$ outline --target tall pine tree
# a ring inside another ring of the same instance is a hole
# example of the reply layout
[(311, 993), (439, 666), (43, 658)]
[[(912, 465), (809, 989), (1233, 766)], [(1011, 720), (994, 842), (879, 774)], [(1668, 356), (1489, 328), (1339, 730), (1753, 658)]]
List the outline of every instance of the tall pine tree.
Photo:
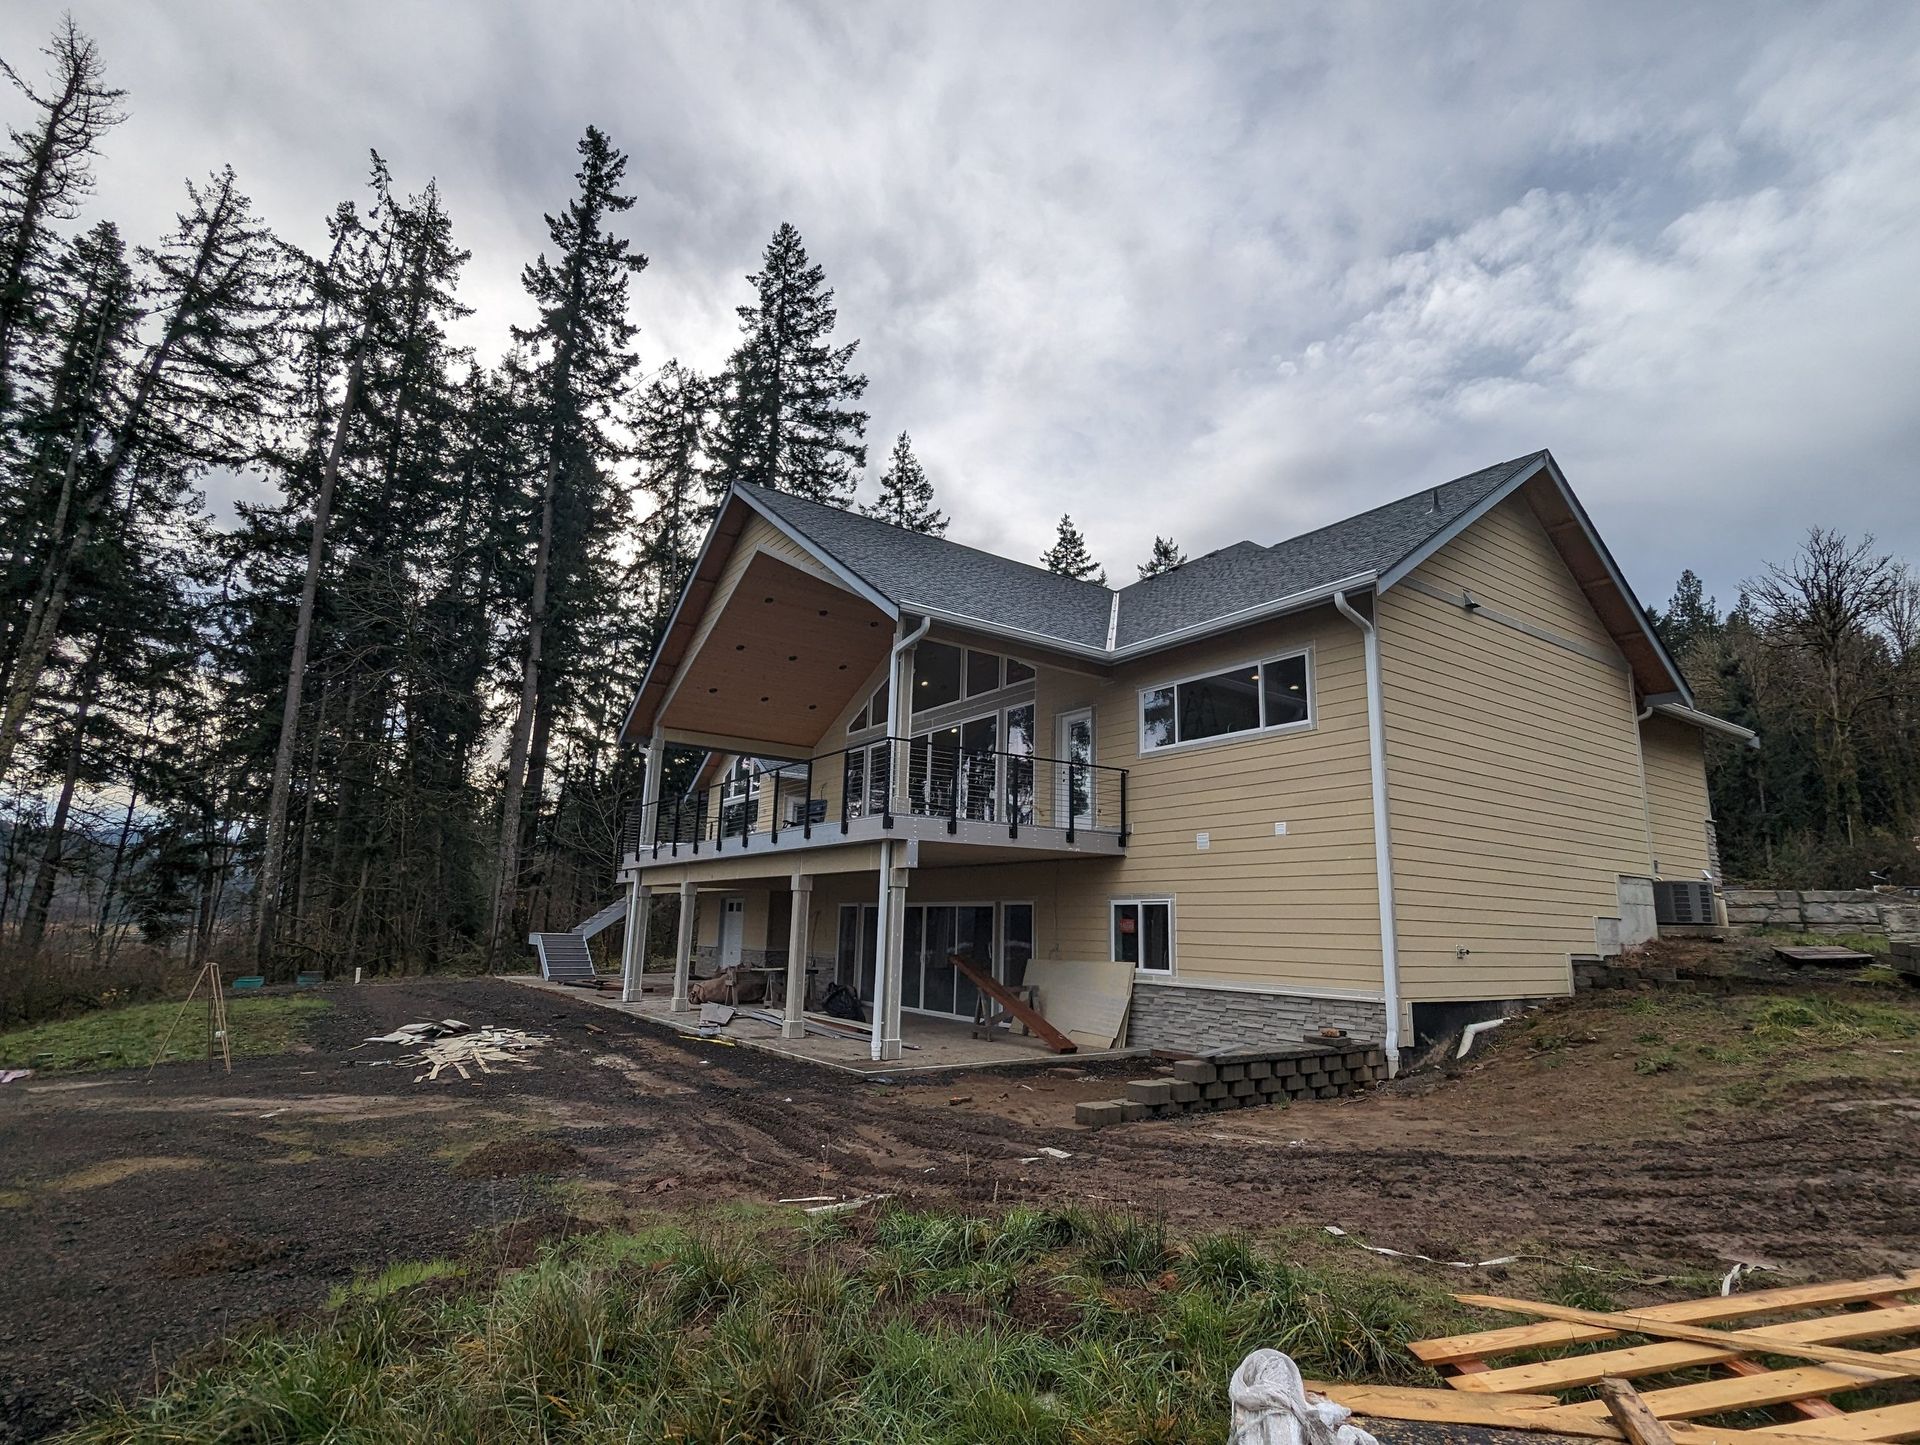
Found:
[(1144, 580), (1172, 570), (1186, 563), (1188, 559), (1172, 539), (1156, 535), (1149, 560), (1137, 568), (1139, 579)]
[(97, 46), (67, 16), (44, 52), (49, 60), (49, 84), (36, 89), (2, 59), (0, 71), (25, 100), (35, 119), (31, 127), (9, 129), (10, 150), (0, 156), (0, 426), (14, 410), (18, 353), (32, 339), (45, 315), (41, 300), (60, 249), (53, 224), (73, 218), (92, 184), (91, 163), (102, 136), (124, 118), (120, 105), (124, 92), (107, 87)]
[(645, 598), (649, 624), (648, 648), (652, 645), (693, 564), (697, 550), (717, 508), (717, 489), (711, 458), (718, 396), (713, 381), (671, 359), (644, 390), (633, 415), (634, 452), (638, 467), (638, 492), (650, 506), (638, 523), (629, 594)]
[(950, 519), (933, 505), (933, 486), (913, 452), (908, 434), (901, 431), (890, 454), (887, 468), (880, 480), (880, 494), (876, 502), (861, 508), (864, 513), (908, 530), (934, 536), (944, 536)]
[(1106, 572), (1092, 558), (1083, 535), (1073, 523), (1069, 514), (1060, 519), (1055, 544), (1041, 555), (1040, 562), (1051, 572), (1077, 580), (1092, 581), (1104, 586), (1106, 582)]
[[(541, 724), (543, 671), (552, 597), (580, 572), (584, 547), (594, 539), (592, 495), (607, 484), (607, 464), (618, 454), (610, 426), (636, 360), (630, 346), (635, 329), (626, 317), (630, 281), (648, 262), (608, 229), (613, 218), (631, 207), (634, 199), (620, 192), (627, 160), (596, 128), (589, 128), (579, 145), (578, 193), (561, 215), (547, 217), (554, 260), (543, 254), (523, 271), (523, 284), (540, 309), (539, 323), (515, 334), (531, 355), (532, 419), (543, 455), (526, 633), (521, 653), (519, 693), (506, 756), (489, 954), (497, 954), (519, 903), (524, 800), (544, 754), (546, 730)], [(550, 688), (544, 718), (553, 716)]]
[(853, 407), (868, 386), (866, 377), (850, 370), (858, 341), (835, 347), (830, 338), (838, 316), (821, 267), (810, 262), (798, 231), (783, 222), (767, 245), (761, 270), (749, 278), (756, 288), (756, 303), (738, 308), (743, 339), (726, 368), (719, 451), (722, 475), (727, 482), (747, 482), (842, 507), (852, 502), (857, 474), (867, 464), (864, 437), (868, 414)]

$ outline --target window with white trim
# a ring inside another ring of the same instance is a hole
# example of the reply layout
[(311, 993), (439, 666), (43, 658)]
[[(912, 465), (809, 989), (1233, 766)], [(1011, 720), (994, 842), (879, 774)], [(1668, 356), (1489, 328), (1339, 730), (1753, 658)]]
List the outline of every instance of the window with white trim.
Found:
[(1172, 899), (1114, 899), (1111, 904), (1112, 957), (1114, 961), (1132, 963), (1139, 972), (1171, 974), (1174, 969), (1174, 932)]
[(1142, 753), (1240, 734), (1305, 727), (1311, 724), (1311, 672), (1308, 654), (1303, 651), (1232, 667), (1215, 673), (1177, 680), (1140, 690), (1140, 744)]

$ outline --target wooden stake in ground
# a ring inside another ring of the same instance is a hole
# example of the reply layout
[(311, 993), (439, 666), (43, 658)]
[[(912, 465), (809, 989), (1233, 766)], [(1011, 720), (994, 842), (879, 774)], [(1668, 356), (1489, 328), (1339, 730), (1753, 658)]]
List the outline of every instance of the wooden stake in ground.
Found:
[(1666, 1427), (1654, 1414), (1630, 1383), (1617, 1377), (1609, 1377), (1599, 1381), (1598, 1390), (1610, 1413), (1631, 1445), (1674, 1445), (1673, 1437)]

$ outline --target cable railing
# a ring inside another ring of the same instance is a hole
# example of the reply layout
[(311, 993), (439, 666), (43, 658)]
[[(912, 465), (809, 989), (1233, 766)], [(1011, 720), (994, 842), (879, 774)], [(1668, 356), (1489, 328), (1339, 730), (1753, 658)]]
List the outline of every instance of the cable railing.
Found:
[(775, 846), (785, 839), (851, 834), (858, 820), (877, 819), (880, 829), (892, 829), (898, 816), (946, 821), (948, 834), (959, 834), (962, 824), (1003, 826), (1015, 840), (1025, 828), (1059, 829), (1070, 844), (1083, 832), (1127, 840), (1128, 770), (1099, 764), (990, 749), (966, 748), (925, 735), (913, 739), (885, 738), (762, 770), (753, 780), (734, 780), (630, 811), (621, 839), (623, 857), (646, 850), (656, 858), (748, 847), (758, 837)]

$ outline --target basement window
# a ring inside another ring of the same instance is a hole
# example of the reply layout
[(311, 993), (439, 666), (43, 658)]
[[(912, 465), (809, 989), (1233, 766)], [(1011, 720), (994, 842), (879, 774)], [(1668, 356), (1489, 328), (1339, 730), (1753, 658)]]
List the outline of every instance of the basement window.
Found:
[(1305, 650), (1151, 687), (1140, 691), (1141, 721), (1140, 746), (1143, 753), (1242, 734), (1306, 727), (1311, 723), (1310, 659)]
[(1112, 956), (1114, 961), (1132, 963), (1139, 972), (1166, 974), (1173, 973), (1173, 904), (1171, 899), (1128, 899), (1112, 901), (1111, 908)]

